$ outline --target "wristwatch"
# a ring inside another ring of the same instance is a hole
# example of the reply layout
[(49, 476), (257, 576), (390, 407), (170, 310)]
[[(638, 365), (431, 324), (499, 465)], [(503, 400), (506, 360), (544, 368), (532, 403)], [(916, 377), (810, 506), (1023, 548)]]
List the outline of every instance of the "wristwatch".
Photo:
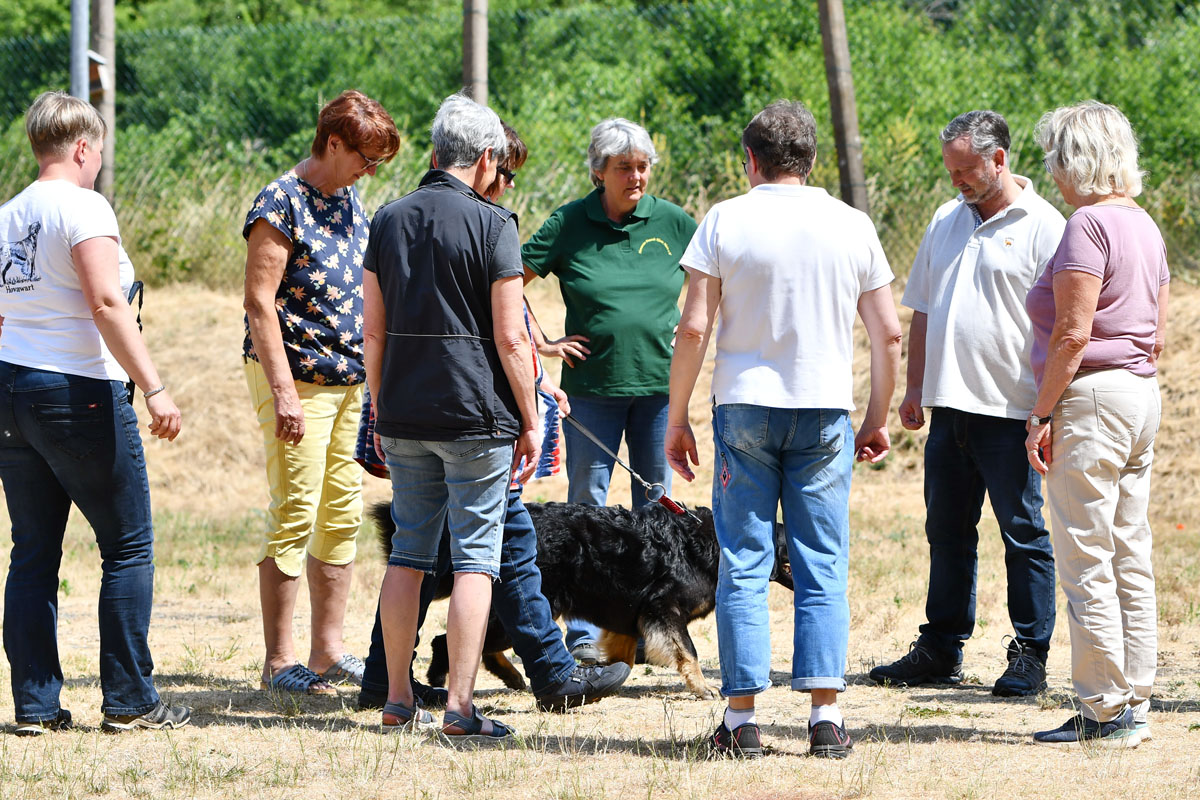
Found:
[(1050, 423), (1052, 419), (1052, 413), (1045, 416), (1039, 417), (1034, 413), (1030, 413), (1028, 420), (1032, 427), (1039, 427)]

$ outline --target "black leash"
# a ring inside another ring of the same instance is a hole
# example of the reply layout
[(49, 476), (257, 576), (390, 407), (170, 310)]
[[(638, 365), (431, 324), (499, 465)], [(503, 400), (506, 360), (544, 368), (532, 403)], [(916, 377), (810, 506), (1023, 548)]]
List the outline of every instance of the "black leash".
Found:
[(673, 513), (681, 515), (686, 514), (699, 521), (686, 507), (670, 498), (666, 493), (665, 488), (661, 483), (651, 483), (647, 481), (622, 460), (587, 428), (568, 414), (562, 417), (571, 424), (630, 474), (644, 489), (647, 500), (662, 505)]

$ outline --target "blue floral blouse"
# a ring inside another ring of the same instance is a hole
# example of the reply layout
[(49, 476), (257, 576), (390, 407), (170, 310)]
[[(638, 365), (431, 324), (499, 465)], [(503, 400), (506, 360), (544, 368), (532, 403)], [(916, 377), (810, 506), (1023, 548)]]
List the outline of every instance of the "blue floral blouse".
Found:
[[(286, 352), (294, 380), (321, 385), (356, 385), (366, 380), (363, 359), (363, 313), (362, 266), (369, 235), (369, 221), (356, 191), (351, 186), (329, 196), (299, 178), (294, 171), (289, 171), (260, 191), (246, 218), (242, 235), (248, 238), (253, 222), (262, 218), (291, 240), (292, 250), (275, 299)], [(247, 317), (243, 355), (257, 360), (250, 336)]]

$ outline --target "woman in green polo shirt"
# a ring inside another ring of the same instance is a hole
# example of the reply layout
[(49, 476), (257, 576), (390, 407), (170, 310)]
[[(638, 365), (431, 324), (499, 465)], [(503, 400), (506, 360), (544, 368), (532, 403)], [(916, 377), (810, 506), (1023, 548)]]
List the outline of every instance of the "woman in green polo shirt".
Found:
[[(670, 489), (671, 473), (663, 451), (667, 414), (668, 383), (674, 330), (679, 318), (678, 302), (685, 276), (678, 263), (697, 226), (693, 218), (675, 204), (645, 193), (657, 152), (646, 129), (622, 118), (601, 121), (592, 129), (587, 159), (595, 191), (556, 210), (521, 250), (528, 279), (556, 274), (566, 308), (565, 337), (540, 345), (542, 355), (564, 358), (561, 386), (571, 399), (572, 416), (615, 452), (624, 436), (632, 468), (649, 481)], [(564, 425), (569, 502), (605, 505), (615, 461), (570, 425)], [(569, 620), (567, 644), (584, 661), (595, 658), (594, 633)], [(641, 488), (631, 482), (634, 508), (650, 504)]]

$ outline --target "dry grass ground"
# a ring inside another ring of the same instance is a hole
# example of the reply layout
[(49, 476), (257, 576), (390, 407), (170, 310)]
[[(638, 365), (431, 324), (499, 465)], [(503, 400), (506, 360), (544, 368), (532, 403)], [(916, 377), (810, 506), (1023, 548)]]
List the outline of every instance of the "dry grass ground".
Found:
[[(856, 748), (844, 763), (805, 758), (806, 696), (789, 692), (790, 595), (773, 593), (775, 684), (760, 700), (760, 719), (773, 755), (757, 763), (705, 761), (698, 743), (714, 727), (722, 702), (693, 700), (672, 671), (639, 667), (618, 696), (566, 716), (536, 712), (529, 694), (510, 692), (486, 674), (480, 681), (480, 703), (523, 733), (522, 746), (506, 752), (462, 754), (408, 737), (376, 734), (377, 714), (354, 711), (354, 691), (344, 690), (339, 698), (296, 701), (257, 690), (261, 651), (254, 555), (265, 497), (262, 458), (241, 371), (239, 297), (195, 288), (156, 289), (148, 294), (145, 318), (153, 353), (184, 413), (185, 432), (174, 444), (146, 441), (158, 530), (156, 605), (151, 634), (158, 686), (171, 701), (195, 707), (193, 726), (170, 734), (100, 735), (95, 599), (100, 577), (87, 525), (72, 518), (62, 572), (59, 637), (67, 683), (63, 700), (82, 728), (33, 740), (0, 734), (0, 798), (295, 798), (470, 797), (561, 798), (989, 798), (1014, 794), (1047, 800), (1085, 796), (1186, 798), (1200, 795), (1200, 558), (1200, 499), (1194, 458), (1200, 357), (1200, 291), (1177, 283), (1163, 382), (1165, 411), (1155, 471), (1156, 566), (1160, 593), (1160, 672), (1151, 720), (1155, 739), (1135, 751), (1062, 753), (1031, 745), (1029, 732), (1058, 725), (1070, 714), (1068, 639), (1060, 623), (1049, 662), (1051, 691), (1038, 698), (998, 701), (989, 688), (1003, 668), (1001, 637), (1008, 633), (1001, 546), (989, 510), (983, 521), (976, 635), (966, 648), (967, 685), (954, 689), (884, 689), (864, 680), (870, 666), (903, 653), (922, 619), (926, 569), (920, 460), (922, 438), (894, 429), (895, 450), (880, 469), (857, 469), (853, 498), (852, 609), (848, 691), (842, 700)], [(382, 566), (365, 536), (346, 627), (351, 648), (364, 652)], [(719, 684), (715, 626), (710, 618), (691, 628), (709, 681)], [(561, 308), (552, 285), (531, 286), (533, 303), (549, 329), (561, 324)], [(697, 482), (674, 491), (688, 503), (706, 503), (711, 477), (711, 444)], [(566, 481), (556, 478), (530, 486), (531, 499), (563, 499)], [(704, 386), (691, 409), (701, 440), (709, 440)], [(7, 687), (0, 692), (0, 720), (13, 720)], [(386, 498), (387, 485), (368, 478), (368, 497)], [(619, 477), (612, 502), (628, 502), (628, 483)], [(429, 636), (445, 621), (440, 603), (430, 615)], [(302, 648), (307, 643), (306, 612), (296, 615)]]

